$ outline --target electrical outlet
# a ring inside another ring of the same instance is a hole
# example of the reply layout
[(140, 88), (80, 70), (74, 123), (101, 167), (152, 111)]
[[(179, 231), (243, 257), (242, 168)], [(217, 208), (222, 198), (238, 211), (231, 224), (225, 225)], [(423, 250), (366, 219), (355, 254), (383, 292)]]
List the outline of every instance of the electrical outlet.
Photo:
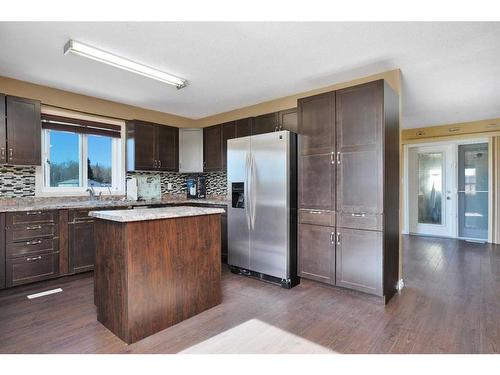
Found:
[(172, 183), (168, 182), (170, 183), (167, 183), (167, 190), (170, 190), (168, 191), (172, 190)]

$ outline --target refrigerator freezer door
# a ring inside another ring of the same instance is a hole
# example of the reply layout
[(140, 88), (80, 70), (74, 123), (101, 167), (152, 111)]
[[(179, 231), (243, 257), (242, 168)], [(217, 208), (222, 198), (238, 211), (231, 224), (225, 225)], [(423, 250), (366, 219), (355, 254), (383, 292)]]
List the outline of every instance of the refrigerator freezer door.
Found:
[(250, 191), (251, 217), (250, 246), (250, 270), (284, 279), (289, 277), (288, 258), (289, 205), (288, 192), (289, 149), (288, 145), (290, 132), (286, 131), (251, 136), (251, 149), (252, 167)]
[(228, 219), (228, 264), (246, 269), (250, 269), (250, 236), (249, 229), (250, 223), (249, 219), (248, 190), (248, 167), (250, 155), (250, 137), (242, 137), (244, 138), (229, 139), (227, 145), (227, 172), (229, 196), (232, 196), (232, 187), (235, 182), (240, 187), (242, 182), (244, 185), (244, 205), (238, 205), (244, 208), (229, 206), (227, 211)]

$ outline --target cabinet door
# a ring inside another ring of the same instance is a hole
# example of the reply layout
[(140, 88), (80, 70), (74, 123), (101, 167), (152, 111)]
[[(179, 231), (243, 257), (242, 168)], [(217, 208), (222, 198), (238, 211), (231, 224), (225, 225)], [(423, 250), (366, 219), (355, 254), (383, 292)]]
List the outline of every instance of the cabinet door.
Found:
[(382, 262), (383, 236), (382, 232), (374, 231), (337, 228), (338, 234), (336, 253), (336, 285), (376, 295), (382, 295)]
[(135, 121), (134, 124), (134, 131), (133, 135), (135, 144), (135, 161), (134, 170), (155, 170), (157, 150), (157, 125), (148, 123)]
[(0, 94), (0, 164), (3, 164), (7, 162), (7, 158), (6, 157), (7, 153), (6, 148), (7, 150), (6, 139), (6, 121), (5, 114), (6, 116), (6, 111), (5, 104), (6, 106), (5, 97), (3, 94)]
[(221, 255), (222, 261), (223, 263), (227, 263), (228, 252), (228, 248), (227, 227), (227, 214), (222, 214), (221, 217)]
[(179, 128), (174, 127), (159, 125), (157, 127), (157, 169), (163, 171), (178, 171), (179, 140)]
[(0, 289), (1, 289), (5, 288), (5, 284), (6, 256), (5, 232), (5, 213), (0, 213)]
[(233, 122), (229, 122), (222, 124), (222, 165), (224, 170), (228, 169), (227, 168), (227, 140), (231, 139), (236, 138), (236, 121), (231, 121)]
[(298, 102), (298, 129), (301, 155), (324, 154), (333, 152), (335, 144), (335, 124), (334, 120), (335, 116), (335, 93), (332, 92), (301, 99)]
[(94, 226), (93, 221), (86, 220), (81, 222), (76, 222), (69, 224), (69, 273), (78, 273), (93, 270), (94, 266), (95, 258)]
[(327, 210), (335, 210), (335, 165), (332, 165), (331, 154), (320, 154), (316, 155), (304, 155), (299, 157), (299, 208), (311, 208)]
[(277, 112), (271, 113), (255, 117), (252, 128), (252, 135), (267, 133), (277, 131), (279, 127), (278, 118), (278, 114)]
[(382, 120), (383, 98), (383, 86), (381, 81), (380, 81), (341, 90), (336, 92), (336, 110), (337, 152), (340, 152), (340, 163), (337, 169), (337, 211), (349, 213), (382, 213), (383, 181), (382, 154)]
[(297, 133), (298, 131), (298, 125), (297, 108), (293, 108), (284, 111), (280, 111), (279, 114), (279, 120), (280, 130), (289, 130), (289, 131)]
[(222, 125), (215, 125), (203, 129), (204, 165), (204, 171), (218, 171), (222, 169)]
[(43, 280), (59, 276), (59, 253), (55, 253), (43, 254), (10, 259), (7, 259), (6, 264), (6, 286), (9, 287)]
[(235, 121), (236, 125), (236, 137), (244, 137), (249, 136), (252, 134), (252, 130), (253, 118), (247, 118), (243, 119), (240, 119)]
[(41, 165), (41, 110), (39, 101), (16, 97), (7, 96), (6, 104), (7, 128), (7, 137), (8, 141), (7, 160), (8, 164), (21, 165)]
[(334, 228), (330, 227), (305, 224), (299, 224), (298, 229), (298, 234), (299, 276), (310, 279), (330, 284), (335, 284), (335, 248), (333, 240), (334, 236)]

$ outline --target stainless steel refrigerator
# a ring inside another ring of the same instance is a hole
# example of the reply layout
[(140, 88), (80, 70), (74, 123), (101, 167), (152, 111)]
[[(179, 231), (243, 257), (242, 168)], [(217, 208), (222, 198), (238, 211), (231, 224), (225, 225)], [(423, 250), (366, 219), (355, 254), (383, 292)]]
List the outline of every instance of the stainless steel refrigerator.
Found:
[(277, 283), (286, 288), (292, 287), (298, 283), (296, 234), (297, 228), (297, 175), (296, 134), (285, 131), (275, 132), (227, 140), (227, 162), (228, 186), (231, 203), (228, 208), (228, 263), (232, 271)]

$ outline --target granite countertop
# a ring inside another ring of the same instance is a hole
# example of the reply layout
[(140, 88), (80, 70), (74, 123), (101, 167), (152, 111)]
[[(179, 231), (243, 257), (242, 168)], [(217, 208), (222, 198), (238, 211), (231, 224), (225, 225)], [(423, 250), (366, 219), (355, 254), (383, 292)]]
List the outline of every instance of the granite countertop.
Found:
[(134, 201), (121, 199), (119, 200), (115, 199), (91, 200), (79, 200), (60, 198), (19, 198), (17, 199), (10, 199), (0, 200), (0, 212), (32, 211), (33, 210), (47, 210), (89, 208), (87, 209), (99, 208), (129, 206), (145, 206), (169, 204), (189, 204), (212, 205), (227, 205), (229, 200), (221, 199), (197, 199), (165, 198), (161, 200), (141, 201)]
[(150, 208), (142, 208), (123, 210), (91, 211), (88, 215), (96, 218), (106, 220), (118, 222), (130, 222), (177, 218), (183, 217), (209, 215), (216, 214), (223, 214), (225, 211), (221, 208), (198, 207), (182, 206), (178, 206), (176, 207)]

